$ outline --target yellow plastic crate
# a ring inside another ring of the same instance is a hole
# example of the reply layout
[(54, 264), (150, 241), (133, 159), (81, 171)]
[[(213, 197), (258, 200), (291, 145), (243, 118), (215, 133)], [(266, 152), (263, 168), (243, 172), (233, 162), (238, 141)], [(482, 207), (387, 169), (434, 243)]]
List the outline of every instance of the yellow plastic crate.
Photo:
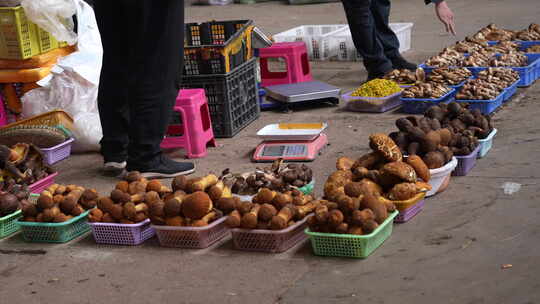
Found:
[(5, 59), (25, 59), (62, 46), (53, 36), (27, 19), (24, 10), (20, 5), (16, 7), (0, 7), (0, 58)]

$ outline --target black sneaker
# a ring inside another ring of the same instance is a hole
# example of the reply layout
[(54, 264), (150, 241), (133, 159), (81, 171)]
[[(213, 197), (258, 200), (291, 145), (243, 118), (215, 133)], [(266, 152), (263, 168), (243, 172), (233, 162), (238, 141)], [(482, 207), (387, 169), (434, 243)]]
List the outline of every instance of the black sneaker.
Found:
[(155, 178), (170, 178), (175, 177), (181, 175), (187, 175), (193, 173), (195, 170), (194, 164), (190, 162), (178, 162), (171, 159), (165, 156), (161, 155), (160, 158), (159, 163), (156, 167), (152, 168), (145, 169), (127, 166), (127, 171), (140, 171), (142, 176), (150, 179)]
[(413, 63), (409, 62), (404, 58), (400, 56), (401, 57), (391, 58), (393, 68), (396, 69), (406, 69), (412, 71), (416, 71), (417, 67), (417, 65)]
[(105, 162), (103, 167), (103, 171), (104, 175), (109, 176), (121, 176), (125, 171), (126, 166), (126, 162), (125, 161), (121, 162), (114, 162), (110, 161), (112, 162)]

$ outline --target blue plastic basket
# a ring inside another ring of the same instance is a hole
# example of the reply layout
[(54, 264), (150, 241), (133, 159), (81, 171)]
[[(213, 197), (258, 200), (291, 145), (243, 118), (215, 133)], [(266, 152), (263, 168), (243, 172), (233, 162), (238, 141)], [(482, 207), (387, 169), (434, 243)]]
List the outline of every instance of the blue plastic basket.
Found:
[(469, 103), (469, 108), (470, 110), (479, 109), (482, 113), (486, 115), (489, 114), (494, 111), (499, 107), (502, 105), (505, 92), (506, 91), (504, 91), (499, 94), (499, 96), (494, 99), (490, 100), (460, 100), (456, 99), (456, 102), (461, 103)]
[(520, 80), (518, 78), (518, 80), (504, 90), (503, 95), (503, 102), (505, 102), (509, 100), (517, 91), (517, 87)]
[(536, 40), (538, 41), (512, 41), (519, 44), (519, 49), (520, 51), (524, 51), (528, 48), (535, 45), (540, 45), (540, 41)]
[(525, 55), (531, 60), (535, 62), (535, 74), (534, 76), (535, 80), (540, 78), (540, 53), (526, 53)]
[(478, 153), (477, 158), (481, 158), (485, 157), (491, 148), (492, 148), (494, 136), (497, 134), (497, 129), (494, 128), (490, 134), (484, 139), (480, 139), (478, 140), (480, 148)]
[(538, 63), (539, 63), (538, 59), (540, 58), (540, 54), (525, 54), (528, 58), (528, 65), (524, 67), (509, 67), (516, 71), (520, 74), (520, 82), (518, 83), (518, 87), (527, 87), (531, 85), (537, 78)]
[(450, 92), (443, 96), (437, 99), (427, 99), (405, 98), (401, 98), (402, 104), (402, 112), (409, 114), (423, 114), (425, 110), (427, 110), (430, 106), (437, 105), (443, 103), (449, 103), (454, 100), (454, 98), (456, 91), (451, 88)]

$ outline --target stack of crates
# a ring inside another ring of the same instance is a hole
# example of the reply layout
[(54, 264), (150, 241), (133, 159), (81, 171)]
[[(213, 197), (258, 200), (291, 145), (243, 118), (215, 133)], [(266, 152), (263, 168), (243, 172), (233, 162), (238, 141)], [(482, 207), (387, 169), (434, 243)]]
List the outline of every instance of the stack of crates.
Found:
[(58, 58), (66, 55), (73, 51), (65, 42), (59, 42), (49, 33), (28, 20), (22, 7), (17, 5), (16, 7), (0, 7), (0, 83), (2, 87), (2, 91), (3, 99), (6, 104), (6, 109), (13, 114), (8, 116), (12, 122), (21, 111), (22, 107), (20, 99), (26, 92), (37, 87), (36, 82), (48, 75), (52, 67)]
[(201, 88), (205, 89), (209, 107), (214, 135), (218, 137), (232, 137), (260, 116), (260, 111), (258, 103), (257, 72), (257, 65), (251, 45), (251, 33), (253, 29), (252, 20), (238, 20), (221, 22), (215, 21), (198, 24), (194, 23), (186, 24), (186, 28), (184, 48), (184, 67), (181, 88)]

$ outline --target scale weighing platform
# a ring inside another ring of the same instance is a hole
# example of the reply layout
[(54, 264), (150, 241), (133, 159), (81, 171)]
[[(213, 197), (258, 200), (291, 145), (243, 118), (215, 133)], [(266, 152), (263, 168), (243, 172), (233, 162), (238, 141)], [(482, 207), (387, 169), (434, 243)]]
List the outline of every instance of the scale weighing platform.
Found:
[(273, 100), (281, 102), (283, 107), (288, 108), (288, 106), (297, 103), (326, 102), (335, 105), (339, 104), (341, 89), (326, 83), (318, 81), (309, 81), (305, 82), (301, 82), (292, 84), (287, 84), (268, 86), (264, 88), (266, 91), (266, 96)]
[(328, 144), (328, 140), (327, 135), (321, 132), (328, 126), (325, 124), (275, 124), (267, 125), (256, 134), (265, 140), (257, 146), (252, 158), (254, 162), (272, 162), (278, 159), (283, 159), (284, 161), (307, 162), (312, 161), (320, 154), (322, 149)]

